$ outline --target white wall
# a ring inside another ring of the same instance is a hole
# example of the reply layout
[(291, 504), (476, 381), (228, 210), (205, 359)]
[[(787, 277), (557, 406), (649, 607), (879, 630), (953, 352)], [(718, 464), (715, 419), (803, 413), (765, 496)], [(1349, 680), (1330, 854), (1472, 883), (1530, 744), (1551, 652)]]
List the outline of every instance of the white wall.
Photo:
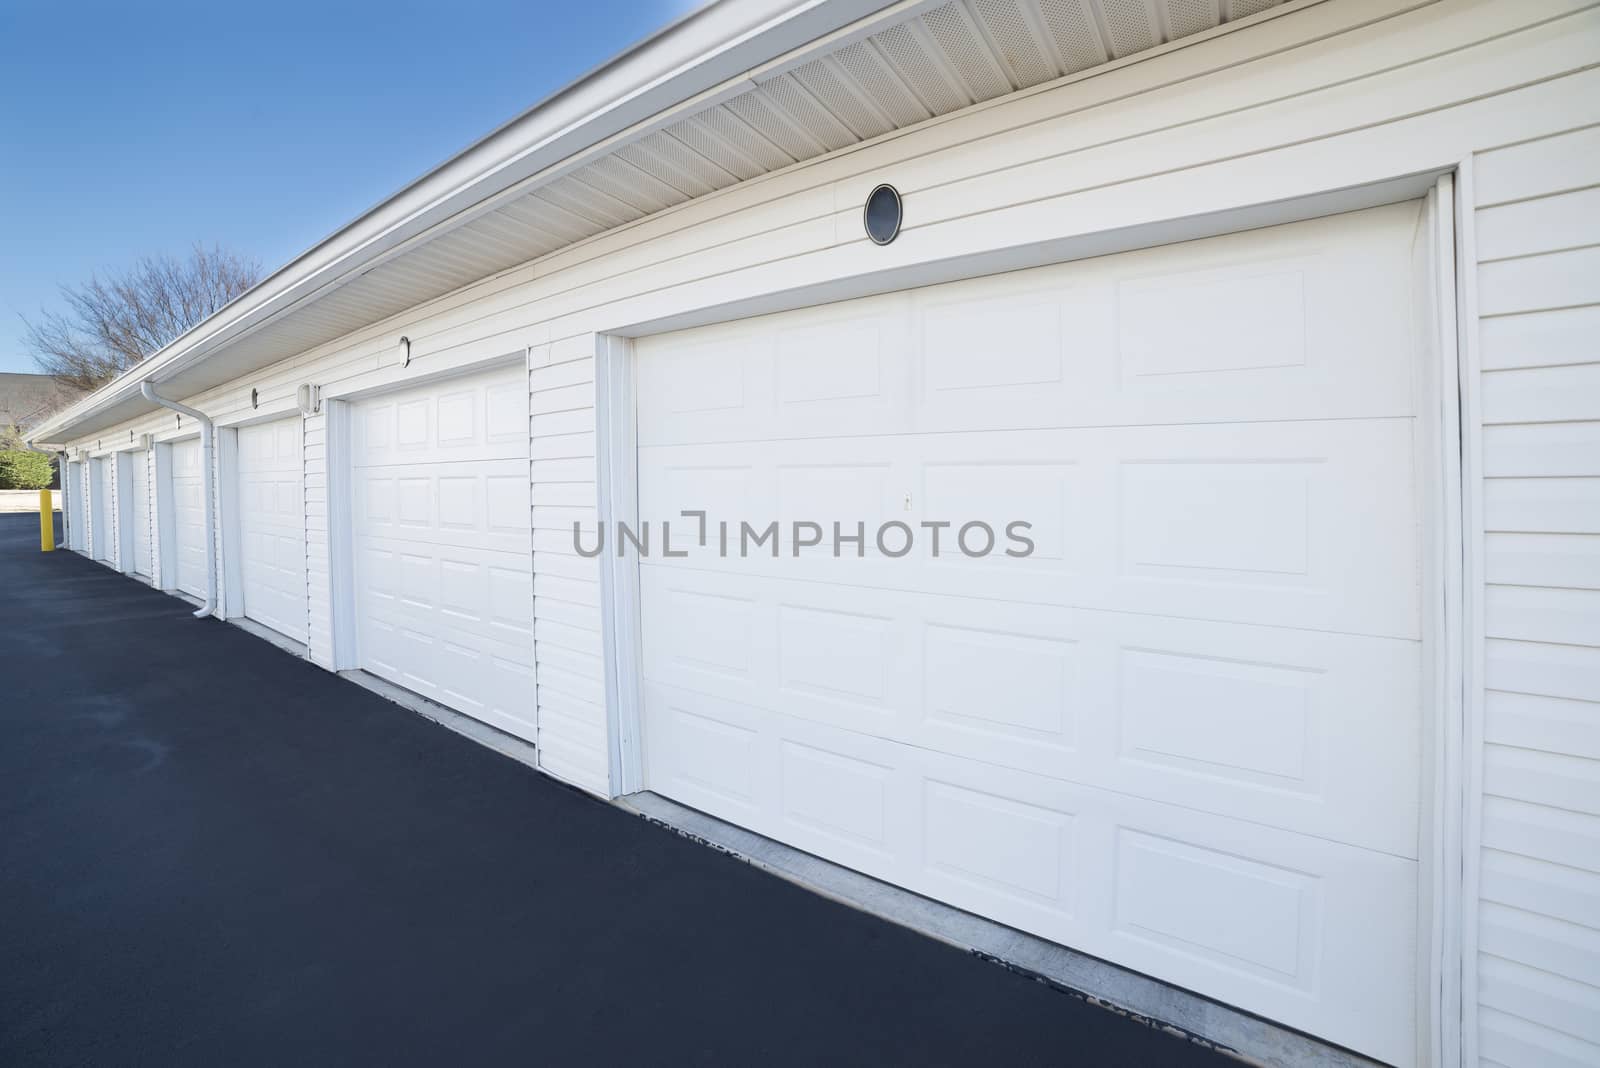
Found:
[(1481, 905), (1478, 940), (1482, 1055), (1503, 1064), (1600, 1064), (1600, 704), (1600, 551), (1600, 127), (1591, 127), (1478, 153), (1473, 164), (1483, 489), (1483, 634), (1487, 640), (1482, 715)]
[[(1481, 813), (1481, 909), (1467, 908), (1479, 984), (1468, 978), (1467, 1052), (1505, 1063), (1600, 1063), (1600, 592), (1600, 349), (1600, 232), (1594, 186), (1600, 185), (1600, 11), (1571, 0), (1449, 0), (1419, 5), (1380, 0), (1329, 0), (1240, 31), (1017, 94), (727, 189), (581, 243), (187, 401), (223, 418), (244, 416), (254, 386), (263, 406), (289, 403), (301, 381), (337, 396), (530, 346), (531, 453), (541, 760), (548, 771), (600, 793), (608, 788), (598, 565), (572, 554), (570, 522), (595, 518), (594, 331), (619, 331), (700, 309), (788, 293), (790, 304), (819, 297), (829, 283), (884, 286), (961, 273), (960, 258), (1213, 213), (1417, 173), (1463, 167), (1464, 248), (1477, 262), (1462, 300), (1467, 313), (1468, 411), (1482, 410), (1481, 439), (1469, 417), (1468, 549), (1482, 548), (1473, 656), (1488, 654), (1469, 694), (1469, 772)], [(326, 421), (314, 416), (305, 427), (310, 655), (331, 666)], [(893, 246), (875, 248), (859, 232), (859, 206), (871, 186), (887, 179), (905, 194), (907, 228)], [(173, 434), (170, 412), (107, 430)], [(411, 337), (413, 364), (403, 369), (396, 338)]]

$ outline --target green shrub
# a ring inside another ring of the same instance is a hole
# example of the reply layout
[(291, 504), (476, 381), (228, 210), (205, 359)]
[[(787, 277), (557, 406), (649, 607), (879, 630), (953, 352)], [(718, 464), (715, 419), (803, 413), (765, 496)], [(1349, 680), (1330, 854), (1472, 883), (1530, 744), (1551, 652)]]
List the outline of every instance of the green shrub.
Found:
[(41, 489), (50, 487), (53, 476), (51, 456), (46, 453), (23, 450), (0, 451), (0, 489)]

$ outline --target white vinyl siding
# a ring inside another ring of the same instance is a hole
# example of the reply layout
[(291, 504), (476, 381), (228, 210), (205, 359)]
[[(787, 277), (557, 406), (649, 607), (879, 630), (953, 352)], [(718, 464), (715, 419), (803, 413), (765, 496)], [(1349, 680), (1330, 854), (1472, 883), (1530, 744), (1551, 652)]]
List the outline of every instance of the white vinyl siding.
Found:
[(313, 662), (330, 669), (334, 666), (332, 628), (327, 456), (327, 417), (320, 411), (304, 417), (302, 424), (304, 445), (303, 457), (304, 473), (307, 603), (308, 611), (308, 655)]
[[(1327, 1), (1227, 34), (1002, 98), (726, 189), (600, 234), (185, 400), (222, 419), (250, 417), (252, 387), (263, 406), (292, 404), (297, 384), (319, 383), (325, 394), (404, 383), (408, 377), (533, 346), (531, 444), (541, 761), (548, 770), (603, 794), (608, 784), (596, 562), (573, 556), (559, 510), (594, 506), (594, 462), (576, 454), (592, 429), (593, 387), (564, 377), (593, 356), (586, 335), (708, 308), (736, 308), (776, 291), (834, 284), (832, 295), (797, 298), (796, 305), (850, 295), (853, 279), (888, 267), (949, 272), (967, 255), (1187, 219), (1474, 161), (1463, 190), (1484, 261), (1475, 272), (1484, 417), (1481, 482), (1484, 527), (1466, 535), (1486, 552), (1484, 606), (1488, 660), (1483, 706), (1483, 789), (1482, 915), (1469, 906), (1484, 970), (1475, 994), (1469, 970), (1468, 1049), (1498, 1064), (1595, 1062), (1594, 968), (1600, 953), (1587, 948), (1600, 903), (1600, 831), (1582, 783), (1593, 774), (1599, 658), (1590, 627), (1600, 509), (1591, 433), (1599, 266), (1592, 230), (1600, 122), (1600, 10), (1578, 0)], [(312, 657), (331, 667), (325, 420), (306, 420), (307, 566)], [(892, 181), (906, 197), (906, 230), (892, 247), (870, 247), (860, 232), (860, 203), (877, 182)], [(102, 432), (174, 438), (172, 413), (159, 411)], [(411, 337), (413, 365), (404, 368), (396, 339)]]
[(538, 664), (539, 766), (557, 776), (603, 794), (608, 778), (600, 580), (595, 561), (578, 555), (574, 545), (573, 523), (582, 524), (586, 546), (592, 546), (597, 519), (594, 411), (595, 395), (593, 338), (583, 336), (533, 348), (530, 355), (531, 511), (535, 550), (535, 645)]
[(1482, 906), (1477, 929), (1483, 1058), (1504, 1065), (1600, 1065), (1600, 254), (1600, 126), (1482, 153), (1474, 159), (1481, 382), (1486, 690), (1483, 697)]
[(126, 506), (131, 517), (133, 556), (131, 571), (146, 578), (152, 578), (154, 574), (152, 504), (151, 486), (152, 480), (149, 450), (138, 450), (123, 454), (122, 461), (131, 467), (129, 485), (132, 499)]

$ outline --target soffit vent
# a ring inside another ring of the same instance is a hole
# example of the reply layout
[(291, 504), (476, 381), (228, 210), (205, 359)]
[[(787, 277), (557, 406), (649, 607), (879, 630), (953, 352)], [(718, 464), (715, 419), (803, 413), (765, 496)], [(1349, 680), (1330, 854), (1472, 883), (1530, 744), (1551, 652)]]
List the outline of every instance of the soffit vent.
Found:
[(1121, 58), (1152, 47), (1157, 43), (1159, 31), (1152, 9), (1140, 0), (1099, 0), (1114, 57)]
[(1217, 5), (1211, 0), (1164, 0), (1170, 39), (1178, 39), (1215, 27), (1219, 22)]
[(1014, 88), (1005, 76), (995, 55), (986, 45), (972, 18), (961, 3), (952, 3), (932, 10), (923, 16), (922, 20), (943, 53), (946, 60), (956, 71), (975, 101), (985, 101), (1005, 94)]
[(1048, 47), (1040, 31), (1015, 0), (974, 0), (973, 8), (1009, 71), (1013, 82), (1020, 87), (1029, 87), (1058, 77), (1058, 65), (1053, 58), (1048, 58)]

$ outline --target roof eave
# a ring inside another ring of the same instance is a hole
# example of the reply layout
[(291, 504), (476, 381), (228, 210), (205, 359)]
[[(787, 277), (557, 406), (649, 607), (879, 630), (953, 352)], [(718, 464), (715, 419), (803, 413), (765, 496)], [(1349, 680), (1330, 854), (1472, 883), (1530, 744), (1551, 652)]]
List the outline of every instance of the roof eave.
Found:
[(884, 0), (719, 0), (685, 17), (555, 93), (339, 229), (154, 354), (40, 426), (29, 441), (63, 445), (95, 415), (137, 400), (142, 381), (162, 382), (206, 359), (231, 341), (309, 299), (358, 276), (380, 258), (460, 214), (571, 157), (732, 81), (790, 52), (895, 3)]

